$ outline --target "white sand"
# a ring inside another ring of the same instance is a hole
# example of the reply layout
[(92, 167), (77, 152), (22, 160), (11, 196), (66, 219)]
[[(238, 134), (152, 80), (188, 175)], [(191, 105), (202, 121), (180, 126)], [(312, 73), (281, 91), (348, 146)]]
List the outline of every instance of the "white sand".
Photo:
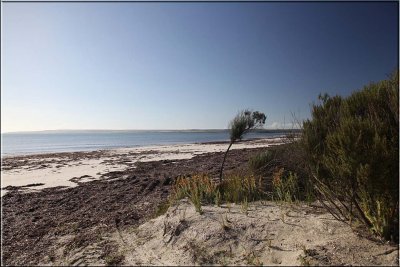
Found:
[[(154, 151), (158, 153), (146, 155), (148, 160), (141, 160), (144, 161), (149, 161), (181, 159), (187, 159), (191, 158), (195, 155), (213, 152), (219, 152), (226, 151), (228, 144), (224, 143), (220, 143), (216, 144), (186, 144), (172, 145), (150, 146), (141, 147), (133, 148), (124, 148), (116, 150), (118, 154), (140, 153), (143, 152)], [(272, 145), (276, 145), (283, 144), (286, 140), (283, 138), (272, 138), (270, 139), (263, 139), (251, 141), (236, 143), (231, 147), (231, 150), (249, 148), (268, 147)], [(179, 156), (173, 156), (177, 153), (179, 153)]]
[[(186, 144), (172, 145), (152, 146), (129, 148), (124, 148), (107, 151), (102, 159), (79, 159), (72, 161), (67, 161), (61, 158), (54, 158), (54, 154), (44, 160), (55, 160), (56, 163), (49, 164), (43, 168), (39, 168), (43, 159), (30, 161), (29, 166), (23, 166), (1, 171), (1, 187), (14, 186), (24, 186), (37, 183), (43, 183), (44, 185), (32, 187), (28, 190), (37, 190), (50, 187), (65, 186), (76, 186), (77, 184), (69, 180), (75, 177), (80, 177), (86, 175), (91, 176), (84, 180), (80, 180), (80, 182), (99, 179), (101, 175), (113, 171), (124, 171), (129, 165), (114, 164), (122, 158), (130, 163), (166, 160), (172, 160), (189, 159), (199, 154), (225, 151), (228, 145), (226, 144)], [(283, 143), (285, 141), (281, 138), (274, 138), (272, 139), (263, 139), (234, 144), (231, 149), (236, 149), (266, 147)], [(1, 197), (8, 191), (1, 189)]]
[[(229, 207), (203, 206), (203, 214), (196, 213), (193, 206), (188, 200), (182, 200), (178, 206), (170, 207), (166, 214), (145, 223), (138, 228), (134, 228), (115, 233), (114, 238), (119, 243), (119, 253), (125, 256), (125, 265), (184, 265), (188, 266), (205, 264), (230, 265), (299, 265), (307, 263), (316, 264), (340, 265), (344, 264), (359, 265), (398, 265), (398, 250), (394, 247), (384, 244), (380, 244), (358, 236), (353, 232), (349, 226), (333, 219), (331, 215), (319, 209), (312, 208), (304, 204), (294, 205), (279, 205), (273, 202), (261, 203), (251, 203), (247, 212), (239, 205), (233, 205)], [(302, 258), (307, 254), (306, 250), (315, 257), (305, 257), (302, 263)]]
[[(7, 171), (2, 171), (1, 182), (1, 187), (12, 186), (25, 186), (29, 184), (41, 183), (45, 184), (43, 185), (33, 187), (29, 190), (39, 190), (44, 188), (62, 186), (74, 187), (78, 184), (69, 180), (75, 177), (80, 177), (84, 175), (90, 176), (94, 179), (98, 179), (101, 174), (111, 171), (120, 170), (121, 166), (111, 166), (101, 164), (102, 160), (83, 160), (73, 164), (72, 164), (58, 168), (54, 167), (58, 164), (54, 164), (50, 167), (39, 169), (19, 169)], [(6, 190), (1, 190), (1, 197), (5, 194)], [(80, 182), (92, 180), (87, 178), (84, 180), (80, 180)]]

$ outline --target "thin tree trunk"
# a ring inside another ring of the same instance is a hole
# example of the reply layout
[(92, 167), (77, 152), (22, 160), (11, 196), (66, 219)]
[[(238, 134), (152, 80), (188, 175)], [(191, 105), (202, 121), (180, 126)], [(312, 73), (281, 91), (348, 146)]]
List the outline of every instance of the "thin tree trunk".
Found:
[(230, 142), (229, 146), (226, 152), (225, 153), (221, 167), (220, 172), (219, 181), (221, 185), (222, 182), (222, 178), (224, 165), (228, 152), (231, 147), (233, 143), (234, 142)]

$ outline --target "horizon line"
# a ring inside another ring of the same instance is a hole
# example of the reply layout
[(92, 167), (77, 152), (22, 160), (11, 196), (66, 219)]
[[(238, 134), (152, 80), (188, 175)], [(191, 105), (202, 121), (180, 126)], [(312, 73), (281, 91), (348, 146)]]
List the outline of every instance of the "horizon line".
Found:
[[(81, 132), (88, 131), (94, 132), (99, 131), (97, 132), (104, 131), (157, 131), (166, 131), (164, 132), (173, 131), (219, 131), (230, 130), (227, 128), (192, 128), (190, 129), (61, 129), (39, 130), (31, 130), (11, 131), (1, 132), (1, 134), (20, 133), (34, 133), (55, 132)], [(284, 131), (293, 130), (299, 130), (299, 128), (275, 128), (271, 129), (263, 128), (257, 128), (253, 130), (280, 130)]]

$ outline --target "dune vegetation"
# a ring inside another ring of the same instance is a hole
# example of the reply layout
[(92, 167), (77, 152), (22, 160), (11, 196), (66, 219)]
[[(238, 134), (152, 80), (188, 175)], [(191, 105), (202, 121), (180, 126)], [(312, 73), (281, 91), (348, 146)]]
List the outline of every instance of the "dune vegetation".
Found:
[[(383, 239), (398, 242), (399, 192), (399, 138), (398, 71), (385, 80), (370, 84), (346, 97), (323, 95), (318, 96), (319, 102), (312, 105), (311, 118), (303, 122), (301, 133), (288, 136), (287, 144), (269, 148), (249, 160), (249, 173), (231, 173), (218, 183), (205, 174), (199, 174), (188, 177), (181, 177), (175, 181), (173, 192), (170, 198), (170, 204), (187, 196), (201, 214), (203, 204), (239, 203), (245, 210), (249, 202), (260, 200), (271, 200), (289, 202), (304, 201), (310, 203), (317, 200), (338, 220), (347, 223), (355, 229), (369, 229), (371, 233)], [(246, 113), (242, 112), (237, 115), (230, 125), (231, 136), (236, 136), (241, 124), (235, 123), (240, 115), (244, 117)], [(261, 122), (265, 122), (264, 115)]]

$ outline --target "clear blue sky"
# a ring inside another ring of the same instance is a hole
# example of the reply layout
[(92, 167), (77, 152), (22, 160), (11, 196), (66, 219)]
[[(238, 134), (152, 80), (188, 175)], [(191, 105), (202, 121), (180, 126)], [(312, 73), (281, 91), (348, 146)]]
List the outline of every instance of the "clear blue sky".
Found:
[(1, 90), (2, 132), (57, 129), (187, 129), (226, 128), (230, 119), (241, 109), (248, 108), (265, 112), (267, 116), (266, 128), (282, 127), (285, 118), (287, 123), (292, 120), (291, 111), (301, 120), (310, 116), (310, 105), (321, 92), (346, 95), (370, 82), (384, 79), (398, 66), (398, 3), (347, 3), (343, 2), (321, 3), (265, 2), (261, 3), (2, 3), (2, 73)]

